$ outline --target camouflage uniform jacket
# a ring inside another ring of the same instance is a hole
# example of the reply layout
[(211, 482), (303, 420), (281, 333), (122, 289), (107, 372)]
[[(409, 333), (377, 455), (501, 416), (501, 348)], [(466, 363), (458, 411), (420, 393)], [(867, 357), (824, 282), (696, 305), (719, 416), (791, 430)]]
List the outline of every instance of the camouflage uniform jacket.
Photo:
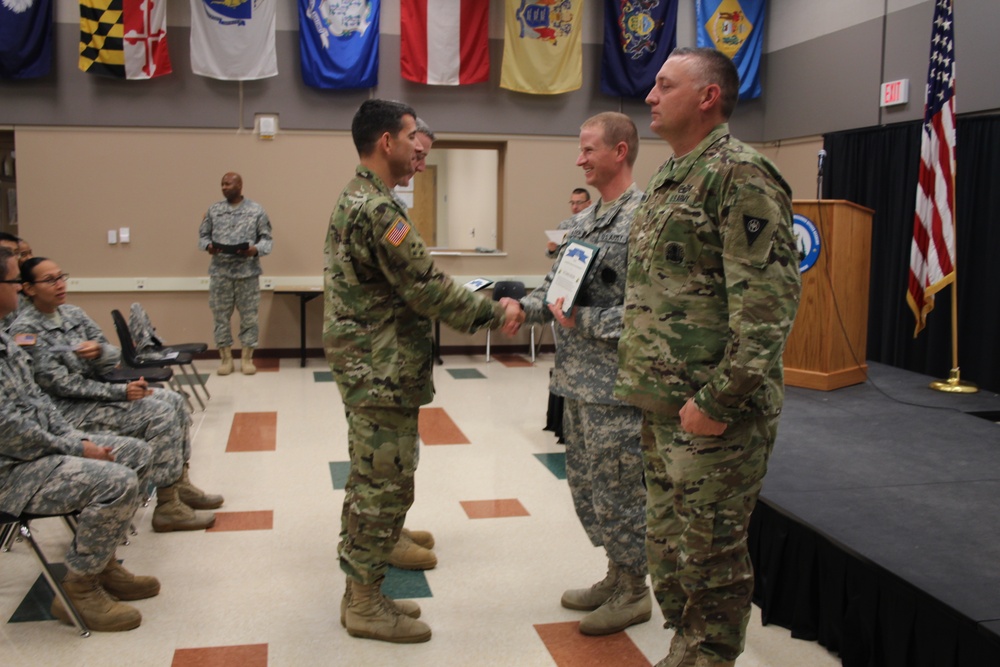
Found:
[(458, 331), (471, 332), (483, 327), (496, 328), (504, 323), (504, 310), (498, 304), (466, 289), (436, 268), (419, 234), (411, 227), (405, 210), (396, 201), (391, 190), (371, 170), (359, 165), (354, 178), (347, 184), (331, 216), (325, 247), (324, 289), (325, 294), (324, 341), (325, 352), (346, 405), (360, 407), (417, 407), (432, 401), (432, 319), (439, 319)]
[(210, 242), (229, 245), (237, 245), (245, 242), (257, 247), (258, 256), (249, 257), (221, 253), (211, 256), (209, 276), (236, 279), (248, 278), (261, 275), (260, 257), (269, 254), (272, 249), (272, 231), (270, 221), (263, 207), (250, 199), (245, 198), (234, 208), (226, 201), (218, 202), (210, 206), (200, 226), (199, 233), (199, 249), (206, 250)]
[(0, 510), (16, 514), (21, 512), (31, 497), (31, 479), (44, 480), (59, 463), (58, 455), (83, 456), (82, 442), (87, 436), (70, 425), (47, 396), (34, 381), (31, 358), (20, 349), (7, 334), (0, 332)]
[[(48, 315), (39, 311), (34, 305), (29, 303), (20, 312), (10, 331), (12, 335), (19, 336), (17, 340), (34, 360), (34, 379), (43, 390), (58, 399), (78, 399), (126, 401), (126, 384), (111, 384), (101, 380), (102, 376), (120, 363), (120, 349), (108, 342), (98, 325), (79, 307), (66, 304), (59, 306), (54, 314)], [(71, 350), (53, 351), (54, 347), (69, 348), (88, 340), (98, 341), (102, 347), (102, 355), (94, 360), (82, 359)], [(23, 334), (36, 334), (33, 343), (24, 340)]]
[[(623, 404), (612, 395), (618, 367), (618, 341), (621, 334), (628, 256), (628, 241), (631, 222), (643, 198), (643, 192), (634, 183), (618, 199), (598, 215), (601, 202), (572, 217), (567, 241), (580, 240), (600, 247), (596, 264), (590, 268), (577, 300), (576, 326), (572, 328), (557, 327), (556, 361), (550, 384), (551, 391), (558, 395), (591, 403)], [(541, 285), (522, 300), (528, 322), (548, 322), (553, 318), (544, 300), (566, 246), (565, 242), (558, 252), (559, 257)]]
[(781, 355), (796, 313), (800, 290), (799, 255), (792, 227), (791, 192), (787, 183), (769, 160), (730, 136), (727, 123), (716, 127), (692, 152), (682, 158), (671, 158), (651, 180), (632, 227), (623, 334), (619, 345), (620, 371), (614, 394), (644, 409), (666, 414), (676, 413), (691, 395), (701, 410), (715, 420), (731, 423), (749, 414), (775, 415), (780, 413), (784, 394)]

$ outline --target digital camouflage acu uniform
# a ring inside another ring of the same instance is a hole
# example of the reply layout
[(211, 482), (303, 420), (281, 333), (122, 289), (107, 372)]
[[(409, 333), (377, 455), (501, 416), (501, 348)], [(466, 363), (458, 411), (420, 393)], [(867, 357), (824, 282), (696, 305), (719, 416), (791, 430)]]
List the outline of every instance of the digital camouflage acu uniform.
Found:
[(496, 328), (504, 324), (503, 308), (457, 284), (434, 266), (423, 242), (388, 187), (371, 170), (359, 165), (333, 211), (326, 241), (324, 349), (346, 409), (351, 466), (343, 509), (340, 551), (341, 567), (351, 579), (368, 586), (384, 577), (388, 557), (399, 536), (414, 495), (414, 474), (418, 459), (418, 407), (432, 401), (432, 319), (438, 319), (460, 331), (471, 332), (484, 327)]
[[(22, 513), (55, 514), (79, 511), (77, 531), (66, 558), (67, 567), (79, 574), (95, 574), (101, 572), (115, 551), (137, 507), (139, 486), (146, 476), (150, 453), (147, 444), (139, 439), (101, 434), (89, 435), (73, 428), (33, 379), (32, 360), (5, 333), (0, 333), (0, 510), (12, 514)], [(83, 458), (83, 439), (88, 439), (99, 445), (113, 447), (116, 463)]]
[(239, 340), (244, 348), (257, 348), (259, 335), (258, 314), (260, 300), (259, 277), (262, 272), (259, 258), (270, 253), (273, 245), (271, 224), (263, 206), (245, 197), (235, 208), (224, 200), (210, 206), (199, 228), (199, 248), (204, 251), (210, 243), (232, 245), (247, 243), (256, 246), (259, 255), (250, 257), (220, 253), (212, 256), (209, 267), (210, 289), (210, 307), (213, 311), (215, 344), (219, 347), (231, 347), (233, 343), (230, 321), (235, 307), (240, 313)]
[[(576, 327), (557, 327), (556, 363), (550, 382), (551, 392), (564, 397), (563, 432), (567, 446), (566, 457), (567, 477), (576, 512), (593, 545), (604, 547), (610, 560), (633, 576), (645, 576), (645, 497), (640, 441), (641, 411), (612, 396), (618, 365), (618, 341), (621, 331), (628, 256), (628, 239), (632, 219), (644, 195), (634, 184), (614, 202), (600, 202), (564, 222), (571, 231), (566, 239), (583, 241), (600, 247), (596, 265), (592, 267), (577, 299)], [(544, 298), (555, 275), (558, 259), (540, 287), (522, 300), (528, 324), (553, 320)], [(565, 244), (557, 253), (561, 260)]]
[[(126, 384), (113, 384), (102, 381), (100, 377), (120, 363), (120, 350), (108, 342), (98, 325), (76, 306), (62, 305), (51, 315), (42, 313), (29, 301), (10, 330), (15, 339), (34, 360), (34, 380), (51, 397), (57, 408), (75, 428), (89, 432), (110, 432), (146, 440), (152, 451), (149, 479), (157, 487), (169, 486), (181, 477), (183, 465), (190, 457), (189, 417), (182, 395), (168, 389), (154, 389), (154, 394), (132, 402), (126, 398)], [(88, 340), (98, 341), (102, 347), (102, 356), (93, 360), (82, 359), (72, 351), (73, 346)]]
[[(647, 485), (648, 560), (656, 595), (667, 623), (708, 654), (733, 661), (743, 650), (754, 576), (747, 549), (747, 524), (758, 495), (774, 441), (783, 398), (782, 350), (795, 317), (800, 290), (799, 259), (792, 227), (790, 188), (770, 161), (730, 136), (727, 124), (721, 124), (685, 157), (670, 159), (651, 180), (632, 229), (624, 330), (619, 344), (620, 368), (615, 395), (644, 409), (643, 443)], [(706, 415), (729, 425), (721, 437), (694, 436), (680, 429), (678, 411), (691, 396)]]

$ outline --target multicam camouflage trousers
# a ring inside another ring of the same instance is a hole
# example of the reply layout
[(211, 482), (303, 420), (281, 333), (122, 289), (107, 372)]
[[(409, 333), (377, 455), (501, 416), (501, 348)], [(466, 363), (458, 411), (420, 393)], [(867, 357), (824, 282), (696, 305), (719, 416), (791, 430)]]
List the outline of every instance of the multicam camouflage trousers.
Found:
[(259, 280), (257, 276), (246, 278), (229, 278), (222, 276), (210, 276), (209, 304), (213, 313), (214, 327), (214, 337), (217, 347), (232, 347), (233, 341), (230, 322), (235, 308), (239, 312), (240, 318), (239, 339), (243, 348), (257, 348), (259, 334), (258, 315), (260, 300)]
[(635, 407), (589, 403), (567, 398), (564, 403), (563, 422), (563, 436), (566, 443), (567, 478), (577, 515), (593, 545), (604, 547), (609, 559), (627, 572), (635, 576), (645, 576), (647, 570), (645, 548), (645, 507), (646, 493), (643, 481), (643, 464), (640, 444), (641, 412)]
[[(76, 533), (67, 553), (65, 563), (70, 570), (82, 574), (96, 574), (102, 571), (114, 554), (137, 508), (139, 481), (145, 474), (150, 455), (149, 447), (139, 439), (105, 435), (94, 435), (89, 438), (98, 445), (112, 446), (115, 457), (115, 463), (72, 456), (59, 456), (60, 463), (45, 479), (34, 480), (33, 494), (24, 509), (26, 513), (43, 514), (62, 514), (79, 511)], [(27, 486), (33, 483), (29, 478), (19, 482)]]
[(346, 494), (343, 507), (339, 551), (341, 568), (353, 580), (365, 585), (375, 583), (384, 577), (388, 567), (387, 560), (399, 537), (407, 512), (414, 500), (414, 476), (418, 461), (418, 408), (363, 408), (349, 407), (345, 409), (348, 425), (348, 438), (351, 466), (346, 486)]
[(668, 626), (700, 646), (700, 651), (723, 660), (735, 660), (743, 651), (754, 583), (747, 542), (748, 521), (757, 500), (777, 431), (778, 417), (753, 417), (728, 426), (722, 437), (695, 436), (681, 430), (679, 418), (646, 412), (643, 419), (642, 442), (648, 491), (647, 512), (647, 555), (655, 595)]
[(148, 474), (149, 482), (156, 487), (170, 486), (182, 476), (184, 462), (190, 459), (189, 417), (183, 396), (171, 390), (155, 389), (153, 395), (134, 401), (97, 401), (74, 399), (55, 399), (59, 410), (75, 427), (85, 432), (105, 432), (142, 439), (148, 443), (152, 453)]

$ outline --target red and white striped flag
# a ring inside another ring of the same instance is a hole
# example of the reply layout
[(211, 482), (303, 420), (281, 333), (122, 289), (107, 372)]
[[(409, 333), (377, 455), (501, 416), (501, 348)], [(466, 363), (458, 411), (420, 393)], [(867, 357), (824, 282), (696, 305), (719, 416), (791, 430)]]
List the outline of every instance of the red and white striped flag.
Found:
[(485, 0), (401, 0), (401, 73), (403, 78), (415, 82), (436, 85), (462, 85), (489, 81), (488, 23), (489, 3)]
[(955, 280), (955, 148), (956, 142), (954, 101), (955, 97), (953, 7), (952, 0), (936, 0), (931, 43), (918, 183), (907, 300), (916, 318), (914, 337), (924, 328), (927, 314), (933, 309), (935, 293)]

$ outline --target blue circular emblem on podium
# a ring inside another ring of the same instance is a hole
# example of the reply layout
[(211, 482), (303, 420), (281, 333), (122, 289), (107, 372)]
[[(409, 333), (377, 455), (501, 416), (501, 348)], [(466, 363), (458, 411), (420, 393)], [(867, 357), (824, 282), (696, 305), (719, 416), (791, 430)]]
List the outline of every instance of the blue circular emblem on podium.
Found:
[(799, 214), (795, 214), (793, 218), (793, 228), (800, 253), (800, 273), (804, 273), (814, 266), (819, 257), (821, 246), (820, 234), (815, 224), (807, 218)]

